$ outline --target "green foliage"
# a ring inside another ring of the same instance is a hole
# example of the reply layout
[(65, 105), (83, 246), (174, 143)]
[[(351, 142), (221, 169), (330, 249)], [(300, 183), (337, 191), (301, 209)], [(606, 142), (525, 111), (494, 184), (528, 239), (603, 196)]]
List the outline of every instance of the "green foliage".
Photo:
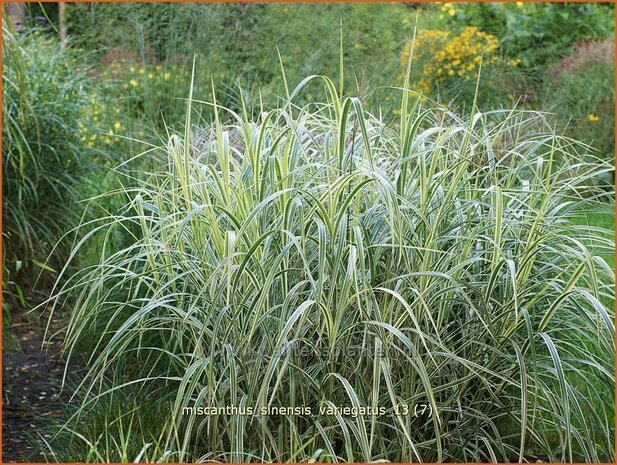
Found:
[(563, 56), (572, 44), (582, 40), (606, 38), (614, 31), (614, 6), (606, 3), (532, 2), (527, 3), (519, 2), (481, 3), (467, 2), (454, 4), (444, 5), (444, 20), (457, 24), (473, 25), (484, 31), (499, 36), (504, 54), (510, 57), (521, 57), (524, 67), (534, 67), (545, 64), (556, 57)]
[[(161, 64), (149, 63), (144, 64), (127, 60), (118, 59), (109, 64), (104, 70), (99, 80), (113, 84), (109, 87), (110, 93), (117, 101), (121, 101), (128, 114), (137, 120), (145, 121), (156, 127), (164, 127), (166, 120), (177, 122), (185, 107), (184, 97), (188, 94), (190, 79), (186, 64), (181, 65), (166, 63)], [(203, 87), (196, 87), (195, 92), (195, 98), (205, 99), (209, 96), (205, 94)], [(144, 136), (143, 130), (135, 135)], [(122, 130), (122, 127), (116, 129)]]
[[(44, 431), (50, 439), (43, 452), (49, 462), (56, 463), (78, 462), (89, 463), (169, 463), (169, 454), (165, 452), (161, 434), (155, 426), (170, 412), (160, 401), (160, 392), (147, 392), (140, 388), (128, 388), (123, 390), (117, 390), (95, 409), (85, 415), (75, 412), (68, 427), (60, 422), (53, 422)], [(69, 383), (71, 391), (75, 388), (72, 377)]]
[[(273, 79), (279, 80), (279, 87), (274, 91), (283, 96), (284, 90), (280, 85), (280, 74), (277, 69), (277, 60), (274, 44), (279, 48), (289, 83), (293, 86), (305, 76), (312, 74), (338, 75), (340, 56), (339, 39), (342, 26), (344, 60), (348, 65), (347, 88), (356, 88), (357, 80), (372, 88), (392, 84), (399, 68), (394, 58), (399, 56), (406, 39), (412, 35), (413, 25), (407, 8), (403, 5), (355, 4), (337, 4), (321, 5), (299, 4), (276, 5), (272, 4), (268, 13), (258, 24), (256, 36), (258, 43), (273, 44), (256, 50), (260, 54), (256, 62), (259, 67), (257, 75), (270, 70)], [(306, 17), (312, 17), (312, 21), (306, 21)]]
[[(160, 401), (171, 407), (156, 423), (157, 450), (173, 461), (424, 461), (611, 461), (614, 457), (614, 321), (614, 273), (598, 253), (612, 248), (612, 242), (598, 232), (591, 250), (572, 237), (568, 215), (579, 207), (583, 193), (591, 203), (595, 195), (592, 179), (613, 168), (602, 161), (581, 161), (585, 147), (553, 133), (541, 114), (523, 111), (496, 111), (463, 118), (440, 106), (425, 107), (406, 93), (401, 100), (401, 119), (390, 125), (364, 109), (359, 99), (340, 97), (332, 80), (320, 77), (305, 80), (282, 105), (253, 120), (215, 105), (214, 123), (195, 129), (188, 115), (184, 135), (171, 134), (147, 180), (125, 184), (125, 207), (83, 227), (94, 236), (110, 237), (116, 229), (132, 231), (132, 241), (119, 251), (105, 247), (98, 263), (74, 273), (54, 297), (56, 307), (67, 298), (76, 298), (67, 335), (67, 355), (75, 357), (83, 340), (96, 345), (80, 387), (85, 398), (82, 414), (127, 386), (157, 389)], [(227, 408), (311, 407), (313, 415), (185, 414), (185, 407)], [(325, 83), (328, 98), (312, 105), (296, 106), (296, 97), (317, 81)], [(319, 409), (340, 405), (374, 410), (360, 416), (319, 414)], [(423, 415), (402, 414), (405, 406), (422, 405)], [(85, 438), (104, 449), (114, 438)]]
[[(196, 55), (195, 99), (210, 99), (213, 83), (220, 103), (237, 111), (245, 105), (260, 112), (261, 103), (274, 104), (286, 93), (281, 63), (284, 68), (288, 86), (293, 86), (309, 74), (337, 74), (340, 62), (339, 39), (342, 25), (345, 56), (349, 71), (345, 83), (347, 88), (389, 85), (396, 81), (400, 51), (413, 32), (408, 7), (402, 4), (384, 5), (358, 4), (255, 4), (135, 3), (116, 5), (101, 3), (74, 3), (69, 9), (72, 20), (69, 30), (76, 47), (99, 51), (98, 57), (106, 67), (109, 57), (123, 61), (136, 69), (145, 68), (152, 73), (158, 64), (173, 73), (169, 66), (178, 65), (176, 73), (185, 78)], [(182, 119), (184, 104), (179, 100), (188, 94), (188, 78), (172, 85), (159, 86), (155, 72), (152, 80), (137, 77), (139, 88), (130, 85), (126, 90), (139, 94), (139, 106), (149, 118), (161, 122), (160, 110), (169, 125)], [(120, 94), (132, 77), (120, 82)], [(304, 94), (306, 102), (312, 98), (310, 94)]]
[[(603, 157), (613, 159), (614, 141), (614, 56), (613, 39), (593, 40), (610, 36), (614, 29), (614, 8), (610, 5), (598, 3), (503, 3), (445, 3), (428, 11), (430, 18), (430, 28), (420, 27), (416, 40), (412, 82), (432, 98), (445, 102), (452, 108), (468, 108), (474, 100), (482, 108), (508, 107), (515, 103), (527, 108), (540, 109), (555, 112), (555, 124), (574, 138), (591, 144)], [(457, 46), (448, 46), (469, 30), (477, 30), (498, 42), (498, 48), (487, 46), (474, 51), (472, 40), (458, 40)], [(477, 95), (475, 91), (478, 68), (462, 69), (476, 54), (483, 53), (483, 63)], [(438, 37), (439, 47), (427, 54), (424, 37), (431, 34)], [(411, 45), (411, 40), (402, 54), (402, 68), (405, 68)]]
[(571, 54), (548, 70), (547, 94), (551, 94), (551, 99), (546, 102), (548, 107), (558, 114), (560, 120), (569, 122), (569, 134), (590, 144), (598, 151), (599, 155), (610, 161), (614, 160), (614, 137), (615, 117), (614, 113), (615, 97), (615, 86), (614, 75), (615, 71), (613, 38), (602, 42), (587, 42), (579, 44)]
[(65, 224), (65, 219), (73, 213), (67, 206), (73, 194), (79, 174), (84, 170), (77, 124), (82, 118), (85, 108), (84, 102), (88, 100), (87, 82), (84, 75), (76, 72), (71, 59), (59, 49), (59, 43), (35, 35), (19, 39), (3, 27), (3, 151), (3, 234), (4, 264), (14, 267), (17, 260), (43, 259)]
[[(408, 461), (614, 461), (614, 188), (605, 181), (613, 175), (614, 63), (603, 42), (581, 44), (568, 55), (573, 42), (610, 35), (614, 9), (604, 4), (445, 4), (439, 7), (402, 4), (314, 4), (76, 3), (69, 5), (71, 39), (67, 50), (40, 34), (4, 35), (3, 164), (3, 290), (25, 304), (21, 280), (34, 269), (56, 269), (61, 273), (47, 305), (72, 309), (65, 346), (70, 365), (87, 353), (87, 372), (71, 390), (82, 403), (53, 443), (49, 458), (64, 461), (126, 462), (131, 461)], [(311, 407), (313, 415), (186, 415), (186, 407)], [(418, 48), (406, 74), (415, 19), (412, 8), (419, 9), (417, 47), (427, 31), (439, 39), (436, 47)], [(384, 408), (386, 413), (336, 416), (319, 414), (320, 407)], [(69, 230), (74, 246), (46, 262), (53, 243)], [(116, 153), (136, 170), (101, 170)], [(404, 93), (402, 100), (389, 86), (402, 82), (426, 94)], [(520, 108), (548, 108), (556, 112), (558, 125), (548, 115)], [(145, 152), (135, 153), (136, 138), (148, 138)], [(76, 201), (96, 191), (85, 212)], [(425, 413), (396, 415), (408, 405)], [(339, 83), (318, 75), (338, 75)]]
[[(605, 239), (614, 242), (615, 238), (615, 212), (614, 205), (610, 203), (582, 205), (580, 210), (572, 216), (571, 221), (575, 224), (581, 226), (573, 230), (573, 237), (579, 237), (583, 240), (589, 240), (589, 244), (591, 248), (595, 247), (594, 239), (600, 234), (606, 234)], [(615, 267), (615, 250), (605, 250), (600, 243), (598, 251), (614, 271)]]
[(12, 293), (23, 305), (25, 301), (21, 281), (24, 277), (30, 285), (37, 270), (50, 271), (58, 262), (52, 258), (48, 266), (44, 264), (59, 237), (79, 221), (81, 210), (77, 202), (87, 185), (95, 181), (95, 174), (106, 162), (109, 153), (101, 151), (96, 139), (105, 127), (106, 113), (99, 116), (93, 108), (100, 99), (87, 76), (69, 51), (61, 49), (57, 41), (35, 33), (17, 37), (7, 27), (3, 27), (3, 125), (2, 129), (3, 245), (3, 291)]

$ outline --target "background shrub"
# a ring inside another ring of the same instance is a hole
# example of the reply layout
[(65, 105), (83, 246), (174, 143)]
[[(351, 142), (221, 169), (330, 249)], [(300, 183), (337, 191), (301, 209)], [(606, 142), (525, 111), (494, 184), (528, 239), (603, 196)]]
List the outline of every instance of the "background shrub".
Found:
[(614, 104), (615, 100), (614, 77), (615, 68), (614, 59), (614, 38), (601, 41), (590, 41), (578, 43), (570, 54), (547, 70), (548, 79), (546, 84), (552, 97), (547, 103), (550, 109), (558, 114), (561, 119), (569, 123), (568, 135), (585, 141), (597, 150), (599, 155), (610, 161), (614, 159)]
[[(484, 108), (493, 105), (497, 102), (512, 102), (524, 87), (519, 68), (520, 59), (514, 58), (506, 60), (502, 57), (499, 39), (495, 36), (485, 33), (472, 25), (456, 31), (441, 29), (421, 29), (416, 36), (407, 42), (401, 57), (401, 68), (403, 75), (410, 66), (410, 77), (412, 86), (438, 101), (445, 102), (452, 108), (463, 109), (470, 106), (475, 100), (476, 104)], [(478, 93), (476, 90), (478, 77), (481, 79)]]
[(486, 3), (465, 2), (454, 4), (443, 4), (443, 19), (449, 22), (475, 26), (500, 38), (505, 56), (521, 58), (525, 67), (532, 68), (543, 65), (567, 53), (571, 45), (585, 39), (601, 39), (611, 34), (614, 29), (614, 5), (607, 3), (589, 3), (549, 2), (527, 3), (520, 2)]
[[(501, 108), (516, 104), (526, 108), (551, 112), (556, 125), (567, 134), (592, 146), (607, 159), (613, 159), (614, 135), (614, 55), (613, 51), (614, 9), (612, 4), (592, 3), (464, 3), (444, 3), (423, 18), (419, 28), (412, 85), (432, 98), (446, 103), (453, 108), (468, 108), (475, 99), (480, 108)], [(475, 90), (478, 69), (468, 64), (469, 59), (477, 60), (483, 51), (485, 56), (477, 96)], [(474, 42), (478, 42), (480, 36), (489, 37), (492, 44), (474, 50)], [(405, 69), (411, 46), (411, 39), (406, 46), (402, 56), (402, 69)], [(423, 39), (432, 34), (438, 38), (432, 47)], [(452, 53), (446, 58), (448, 44), (458, 42)], [(452, 63), (459, 65), (469, 69), (458, 69)], [(473, 35), (464, 31), (477, 31)]]

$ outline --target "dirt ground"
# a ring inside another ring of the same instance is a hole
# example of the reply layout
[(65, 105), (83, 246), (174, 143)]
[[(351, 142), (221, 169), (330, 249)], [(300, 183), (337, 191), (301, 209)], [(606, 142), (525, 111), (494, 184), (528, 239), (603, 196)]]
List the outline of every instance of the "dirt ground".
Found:
[[(50, 425), (63, 420), (68, 395), (61, 392), (61, 385), (64, 368), (64, 363), (61, 353), (61, 337), (55, 337), (52, 343), (43, 343), (47, 314), (41, 316), (40, 312), (27, 313), (16, 311), (11, 316), (10, 322), (4, 322), (3, 333), (2, 376), (2, 463), (13, 462), (43, 462), (53, 460), (44, 453), (47, 449), (45, 442), (51, 438)], [(63, 327), (62, 316), (54, 316), (49, 328), (52, 333)]]

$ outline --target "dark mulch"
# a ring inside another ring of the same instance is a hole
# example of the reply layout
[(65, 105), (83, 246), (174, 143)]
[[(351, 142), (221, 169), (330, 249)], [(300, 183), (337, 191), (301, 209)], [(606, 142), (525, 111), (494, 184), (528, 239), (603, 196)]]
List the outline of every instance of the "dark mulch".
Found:
[[(64, 368), (64, 361), (61, 354), (61, 337), (55, 337), (51, 343), (42, 344), (48, 313), (33, 312), (29, 313), (16, 311), (12, 314), (10, 323), (4, 326), (2, 365), (2, 462), (42, 462), (51, 459), (45, 457), (44, 452), (49, 449), (44, 445), (51, 437), (49, 425), (62, 422), (65, 415), (68, 395), (61, 392), (61, 385)], [(63, 317), (54, 315), (50, 327), (51, 334), (64, 326)]]

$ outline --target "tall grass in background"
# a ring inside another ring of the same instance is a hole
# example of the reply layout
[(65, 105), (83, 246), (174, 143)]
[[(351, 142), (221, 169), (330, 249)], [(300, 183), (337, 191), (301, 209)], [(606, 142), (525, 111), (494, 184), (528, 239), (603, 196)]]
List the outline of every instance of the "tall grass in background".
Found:
[[(569, 134), (612, 156), (613, 125), (612, 87), (608, 81), (608, 67), (588, 69), (582, 74), (565, 79), (555, 88), (553, 68), (572, 53), (572, 48), (591, 40), (608, 40), (614, 30), (614, 5), (598, 3), (563, 4), (544, 2), (529, 4), (519, 2), (446, 4), (334, 4), (324, 5), (279, 3), (269, 4), (137, 4), (74, 3), (69, 6), (69, 29), (74, 45), (89, 51), (89, 55), (104, 74), (114, 64), (121, 64), (118, 98), (133, 98), (135, 116), (155, 123), (161, 130), (182, 120), (184, 113), (183, 99), (188, 93), (184, 72), (180, 80), (172, 79), (179, 69), (189, 69), (188, 63), (196, 52), (198, 65), (193, 95), (200, 100), (212, 100), (212, 80), (221, 104), (239, 113), (244, 102), (251, 111), (262, 103), (279, 105), (278, 98), (285, 93), (285, 84), (279, 71), (282, 61), (290, 82), (298, 82), (308, 74), (334, 75), (338, 70), (338, 41), (332, 39), (344, 30), (344, 55), (350, 71), (344, 76), (346, 88), (377, 88), (390, 85), (404, 75), (413, 23), (418, 21), (418, 31), (412, 87), (458, 111), (467, 112), (475, 98), (482, 109), (509, 108), (517, 101), (527, 109), (556, 111), (555, 121), (560, 129), (577, 127)], [(377, 107), (368, 110), (389, 112), (401, 110), (385, 92)], [(304, 91), (300, 105), (319, 98), (319, 90), (315, 87)], [(480, 94), (475, 96), (475, 78), (481, 58), (483, 71)], [(586, 119), (591, 113), (600, 115), (599, 125)], [(205, 118), (212, 118), (210, 108), (201, 108)], [(430, 41), (419, 40), (426, 36), (434, 36)], [(492, 39), (486, 44), (482, 37)]]
[[(338, 71), (339, 53), (338, 38), (342, 25), (344, 29), (345, 57), (351, 71), (344, 78), (349, 89), (359, 82), (372, 88), (396, 82), (400, 52), (412, 31), (409, 6), (402, 4), (381, 5), (373, 4), (238, 4), (190, 3), (129, 3), (112, 5), (103, 3), (75, 3), (68, 6), (69, 30), (75, 46), (96, 52), (91, 54), (103, 70), (112, 62), (123, 63), (125, 69), (145, 70), (127, 77), (126, 83), (134, 78), (136, 86), (120, 87), (120, 92), (137, 94), (145, 117), (156, 122), (163, 131), (163, 123), (172, 125), (183, 120), (185, 107), (182, 100), (188, 95), (187, 79), (177, 83), (172, 79), (163, 82), (165, 88), (161, 89), (156, 66), (162, 66), (162, 73), (178, 74), (172, 67), (177, 64), (180, 69), (190, 69), (190, 62), (197, 54), (197, 65), (193, 92), (197, 99), (212, 100), (212, 80), (215, 85), (218, 102), (239, 112), (243, 101), (250, 108), (258, 108), (261, 101), (275, 105), (286, 90), (280, 71), (280, 61), (284, 64), (289, 81), (296, 82), (311, 74), (333, 75)], [(304, 92), (302, 97), (305, 102), (320, 94)], [(212, 115), (208, 107), (201, 109), (209, 119)]]
[[(192, 121), (189, 110), (183, 133), (171, 134), (166, 145), (148, 155), (155, 167), (141, 183), (128, 178), (122, 191), (127, 203), (117, 211), (81, 226), (86, 235), (72, 253), (75, 258), (90, 238), (103, 237), (99, 262), (70, 275), (54, 296), (56, 307), (68, 298), (74, 303), (66, 340), (69, 365), (84, 343), (93, 348), (79, 392), (85, 401), (77, 417), (128, 392), (156, 392), (156, 404), (164, 411), (152, 425), (158, 457), (168, 461), (461, 461), (609, 461), (614, 459), (614, 320), (614, 272), (596, 252), (612, 250), (611, 232), (593, 228), (585, 233), (594, 237), (594, 254), (574, 232), (568, 218), (583, 202), (594, 203), (597, 194), (593, 179), (613, 168), (600, 160), (581, 162), (588, 147), (553, 132), (541, 113), (518, 110), (479, 112), (463, 116), (403, 91), (400, 120), (388, 123), (364, 109), (365, 101), (342, 96), (341, 88), (323, 76), (304, 80), (281, 105), (255, 118), (204, 101), (214, 112), (213, 124)], [(87, 442), (94, 460), (142, 457), (150, 445), (130, 440), (119, 417), (121, 437), (87, 437), (77, 430), (76, 437)], [(222, 407), (312, 407), (313, 415), (187, 415), (185, 407)], [(321, 415), (318, 408), (338, 406), (385, 408), (386, 413)], [(322, 81), (327, 97), (308, 105), (296, 105), (307, 85)], [(117, 230), (130, 235), (129, 243), (119, 251), (104, 244)], [(113, 440), (124, 452), (117, 457), (108, 452)]]
[(126, 131), (129, 127), (119, 104), (111, 105), (103, 95), (103, 86), (92, 81), (84, 64), (79, 62), (71, 49), (61, 47), (58, 41), (35, 30), (14, 33), (10, 25), (3, 24), (2, 175), (3, 202), (2, 255), (4, 308), (18, 301), (23, 307), (40, 271), (49, 272), (64, 262), (68, 243), (57, 245), (57, 241), (80, 222), (84, 209), (80, 201), (101, 187), (111, 185), (104, 172), (119, 156), (130, 157), (131, 146), (116, 137), (120, 129)]
[(17, 294), (23, 302), (23, 291), (14, 278), (23, 267), (31, 270), (33, 263), (45, 262), (50, 251), (59, 235), (76, 224), (80, 216), (71, 203), (76, 199), (75, 192), (88, 164), (81, 150), (86, 144), (81, 143), (78, 122), (83, 120), (88, 98), (88, 84), (85, 75), (76, 71), (68, 54), (60, 52), (58, 42), (34, 34), (27, 37), (16, 37), (8, 26), (3, 24), (3, 90), (2, 109), (3, 113), (2, 144), (3, 231), (2, 236), (4, 280), (2, 290)]

